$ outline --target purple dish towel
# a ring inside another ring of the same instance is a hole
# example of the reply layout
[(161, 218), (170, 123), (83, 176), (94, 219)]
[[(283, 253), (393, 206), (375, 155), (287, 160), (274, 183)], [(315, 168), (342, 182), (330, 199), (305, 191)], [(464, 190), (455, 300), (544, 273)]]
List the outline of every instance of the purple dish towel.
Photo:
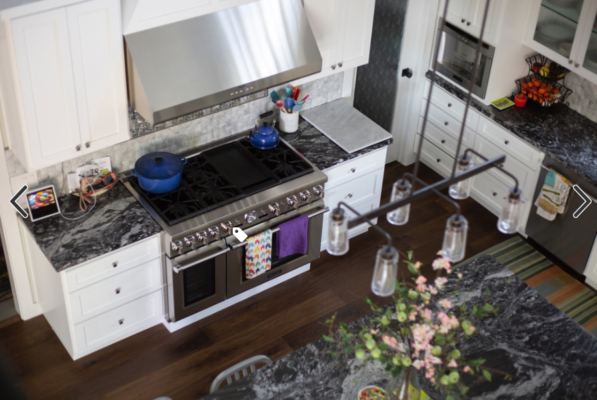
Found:
[(306, 254), (308, 241), (308, 232), (309, 218), (306, 214), (284, 223), (279, 226), (280, 229), (277, 235), (277, 254), (280, 259), (295, 254)]

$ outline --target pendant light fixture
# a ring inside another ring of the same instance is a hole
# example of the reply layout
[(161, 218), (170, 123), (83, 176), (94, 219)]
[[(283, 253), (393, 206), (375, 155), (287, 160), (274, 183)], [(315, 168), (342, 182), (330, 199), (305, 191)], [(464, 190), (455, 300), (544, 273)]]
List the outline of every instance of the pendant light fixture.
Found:
[[(329, 220), (329, 233), (327, 251), (333, 255), (345, 255), (349, 248), (348, 230), (363, 223), (367, 223), (385, 236), (388, 242), (377, 253), (371, 288), (377, 296), (389, 296), (394, 293), (398, 262), (398, 253), (392, 245), (392, 240), (389, 234), (370, 221), (385, 215), (391, 225), (404, 225), (409, 221), (410, 204), (433, 193), (443, 198), (456, 208), (456, 213), (447, 219), (442, 248), (442, 256), (452, 262), (462, 261), (465, 257), (468, 226), (468, 220), (461, 214), (459, 205), (439, 191), (447, 189), (451, 197), (458, 200), (469, 198), (472, 177), (491, 169), (496, 169), (512, 178), (515, 183), (505, 201), (501, 215), (498, 221), (498, 231), (509, 234), (514, 233), (519, 229), (522, 216), (522, 193), (516, 177), (504, 169), (505, 155), (501, 155), (492, 159), (488, 159), (472, 149), (466, 149), (463, 154), (460, 153), (467, 117), (471, 102), (474, 79), (471, 80), (456, 150), (456, 156), (450, 176), (432, 184), (428, 184), (418, 178), (418, 173), (426, 127), (437, 69), (437, 62), (440, 46), (436, 46), (432, 74), (418, 147), (416, 159), (412, 174), (406, 173), (393, 186), (390, 202), (362, 215), (342, 201), (338, 203)], [(491, 0), (487, 0), (471, 76), (476, 76), (479, 64), (484, 32)], [(446, 0), (441, 23), (445, 23), (450, 0)], [(357, 215), (349, 221), (342, 207), (350, 210)], [(482, 162), (473, 166), (472, 154), (476, 155)], [(415, 189), (417, 183), (422, 187)]]

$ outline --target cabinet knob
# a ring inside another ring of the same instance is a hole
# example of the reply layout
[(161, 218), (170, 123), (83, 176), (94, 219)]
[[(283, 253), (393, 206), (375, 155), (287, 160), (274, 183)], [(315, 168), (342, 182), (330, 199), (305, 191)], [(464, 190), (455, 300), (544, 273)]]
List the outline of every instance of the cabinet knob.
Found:
[(504, 143), (506, 144), (504, 145), (508, 145), (509, 143), (509, 142), (507, 139)]
[(575, 67), (578, 68), (579, 67), (579, 63), (575, 63)]
[(121, 288), (117, 288), (116, 287), (115, 292), (117, 295), (120, 294), (121, 290)]
[(334, 70), (336, 69), (336, 64), (335, 64), (331, 66), (331, 69)]
[(438, 158), (438, 159), (435, 160), (439, 163), (440, 161), (441, 163), (441, 159)]
[(76, 147), (76, 151), (80, 151), (81, 149), (81, 145), (77, 145)]
[(118, 321), (119, 325), (123, 325), (124, 321), (124, 317), (123, 319), (119, 319)]
[(471, 24), (471, 22), (467, 22), (467, 26), (470, 26)]
[(445, 144), (445, 140), (443, 138), (441, 141), (442, 144)]
[(449, 125), (449, 122), (447, 121), (445, 121), (444, 125), (447, 126)]
[(348, 194), (347, 194), (346, 198), (351, 198), (354, 196), (352, 195), (354, 194), (350, 193)]
[(494, 197), (498, 195), (496, 194), (498, 193), (494, 192), (492, 194)]
[(573, 64), (574, 61), (569, 59), (569, 64)]
[(448, 107), (451, 107), (452, 105), (452, 103), (448, 103)]
[(353, 173), (357, 172), (356, 171), (356, 168), (351, 168), (350, 172), (351, 171)]
[(116, 261), (112, 263), (113, 268), (116, 268), (118, 266), (118, 262)]
[(85, 145), (86, 148), (89, 148), (90, 146), (90, 142), (86, 142)]
[(501, 168), (504, 168), (504, 163), (502, 163), (498, 166)]
[(340, 67), (340, 69), (343, 65), (343, 62), (339, 62), (341, 63), (338, 63), (338, 67)]
[(465, 23), (467, 21), (465, 19), (461, 19), (461, 23)]

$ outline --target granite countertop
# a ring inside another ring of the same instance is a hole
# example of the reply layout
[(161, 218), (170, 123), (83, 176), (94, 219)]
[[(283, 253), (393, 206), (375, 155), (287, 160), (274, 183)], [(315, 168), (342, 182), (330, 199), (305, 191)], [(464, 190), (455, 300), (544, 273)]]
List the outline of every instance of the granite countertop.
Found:
[[(67, 269), (157, 234), (162, 230), (157, 223), (120, 181), (111, 190), (97, 198), (97, 204), (89, 214), (79, 220), (73, 221), (66, 220), (61, 216), (55, 216), (33, 223), (29, 219), (21, 219), (33, 235), (34, 239), (57, 272)], [(61, 211), (71, 218), (75, 218), (83, 214), (78, 207), (79, 198), (73, 195), (59, 197)]]
[[(475, 324), (479, 334), (465, 340), (459, 348), (464, 357), (486, 358), (486, 366), (515, 375), (511, 382), (494, 373), (492, 382), (481, 381), (466, 382), (470, 388), (467, 399), (572, 399), (593, 398), (597, 390), (597, 339), (568, 317), (492, 257), (486, 255), (458, 269), (465, 277), (451, 280), (443, 291), (456, 307), (464, 300), (469, 304), (483, 304), (485, 287), (497, 291), (491, 303), (500, 309), (498, 315), (489, 317)], [(380, 363), (371, 363), (356, 371), (362, 361), (354, 359), (334, 359), (319, 352), (331, 349), (333, 345), (321, 339), (204, 398), (208, 400), (281, 399), (306, 400), (332, 399), (355, 400), (359, 389), (370, 384), (385, 387), (387, 376)], [(434, 399), (445, 399), (444, 395), (436, 392), (424, 378), (419, 378), (425, 391)], [(366, 315), (363, 320), (372, 318)]]
[(299, 152), (320, 169), (324, 170), (332, 167), (365, 154), (387, 146), (393, 142), (392, 138), (379, 143), (375, 144), (353, 153), (348, 153), (341, 148), (307, 121), (301, 118), (298, 131), (294, 133), (286, 133), (280, 132), (280, 136)]
[[(473, 99), (471, 107), (538, 149), (561, 162), (564, 166), (571, 169), (591, 183), (597, 186), (597, 123), (592, 121), (575, 111), (564, 105), (558, 104), (546, 109), (529, 102), (525, 108), (513, 107), (501, 111), (491, 106), (485, 105)], [(441, 77), (436, 75), (435, 83), (439, 86), (466, 103), (466, 93)], [(427, 72), (426, 76), (431, 80), (431, 72)]]

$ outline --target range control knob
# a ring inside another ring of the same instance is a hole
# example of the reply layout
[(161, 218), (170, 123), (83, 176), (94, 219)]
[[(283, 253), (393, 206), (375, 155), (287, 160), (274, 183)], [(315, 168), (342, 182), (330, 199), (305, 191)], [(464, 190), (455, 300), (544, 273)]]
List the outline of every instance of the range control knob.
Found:
[(299, 203), (297, 197), (293, 195), (294, 196), (287, 197), (287, 203), (289, 207), (297, 208)]
[(317, 186), (313, 188), (313, 193), (317, 196), (323, 198), (324, 194), (324, 188), (320, 185)]
[(257, 220), (257, 215), (256, 211), (252, 211), (250, 212), (245, 214), (244, 217), (245, 221), (249, 224), (251, 224)]
[(305, 202), (307, 201), (311, 198), (311, 194), (307, 189), (299, 194), (302, 201)]
[(182, 253), (183, 245), (184, 244), (180, 241), (174, 241), (176, 242), (171, 242), (171, 247), (172, 251), (177, 252), (180, 254)]
[(280, 211), (280, 207), (278, 203), (276, 201), (275, 203), (268, 205), (268, 208), (269, 212), (274, 214), (277, 216), (279, 216)]
[(184, 238), (184, 242), (187, 247), (192, 247), (193, 249), (195, 248), (196, 240), (195, 236), (189, 236)]
[(222, 230), (225, 232), (229, 232), (229, 231), (232, 226), (232, 222), (230, 221), (225, 222), (221, 223)]
[(202, 243), (204, 245), (206, 245), (208, 240), (208, 235), (206, 231), (201, 231), (195, 234), (198, 241)]
[(208, 232), (210, 237), (212, 238), (219, 239), (220, 237), (220, 232), (218, 227), (214, 227), (212, 228), (208, 228)]

